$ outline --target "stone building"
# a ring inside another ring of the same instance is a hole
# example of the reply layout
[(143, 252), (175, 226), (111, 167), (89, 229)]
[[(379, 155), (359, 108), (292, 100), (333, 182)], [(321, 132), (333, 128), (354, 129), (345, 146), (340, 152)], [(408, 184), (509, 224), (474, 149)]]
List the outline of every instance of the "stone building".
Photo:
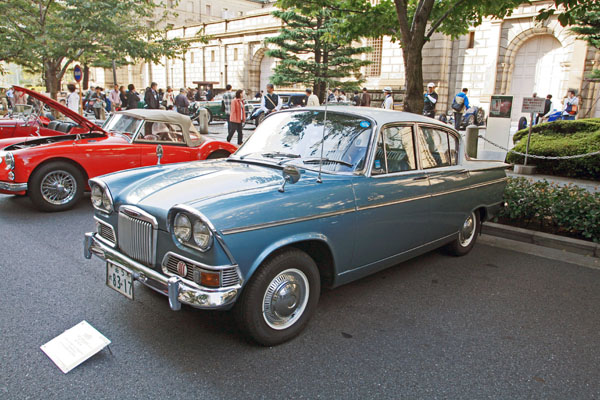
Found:
[[(488, 112), (491, 94), (511, 95), (515, 97), (512, 118), (514, 125), (519, 120), (522, 98), (536, 93), (543, 97), (552, 93), (555, 107), (559, 109), (568, 89), (575, 89), (581, 99), (579, 118), (600, 116), (600, 83), (585, 79), (592, 69), (599, 66), (600, 52), (575, 37), (554, 18), (542, 23), (534, 20), (540, 9), (551, 6), (551, 1), (542, 0), (523, 5), (513, 11), (512, 15), (502, 20), (487, 19), (477, 27), (470, 29), (468, 34), (454, 40), (437, 33), (426, 46), (423, 53), (424, 87), (429, 82), (435, 82), (440, 96), (437, 113), (446, 113), (454, 95), (464, 87), (469, 88), (470, 103), (481, 106)], [(189, 38), (192, 44), (183, 60), (165, 60), (159, 65), (153, 65), (141, 73), (155, 81), (162, 87), (191, 87), (194, 81), (210, 81), (219, 82), (215, 87), (223, 87), (228, 83), (252, 93), (264, 88), (273, 72), (275, 60), (265, 55), (267, 48), (263, 39), (276, 34), (282, 27), (281, 21), (270, 15), (270, 9), (250, 11), (244, 16), (171, 30), (168, 35)], [(401, 48), (388, 37), (364, 40), (375, 51), (363, 56), (374, 62), (362, 70), (366, 80), (364, 85), (377, 95), (384, 86), (391, 86), (395, 92), (396, 102), (401, 101), (405, 84)], [(201, 28), (211, 39), (205, 44), (192, 40)]]

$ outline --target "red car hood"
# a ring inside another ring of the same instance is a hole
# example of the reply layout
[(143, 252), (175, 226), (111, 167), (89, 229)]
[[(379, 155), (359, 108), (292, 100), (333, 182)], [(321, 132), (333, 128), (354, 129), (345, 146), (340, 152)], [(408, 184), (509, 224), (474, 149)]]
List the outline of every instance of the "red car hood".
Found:
[(18, 86), (14, 86), (15, 90), (24, 92), (29, 95), (46, 104), (52, 108), (55, 109), (71, 119), (80, 125), (89, 129), (93, 131), (97, 131), (104, 132), (102, 128), (93, 123), (82, 116), (56, 101), (46, 96), (34, 91)]

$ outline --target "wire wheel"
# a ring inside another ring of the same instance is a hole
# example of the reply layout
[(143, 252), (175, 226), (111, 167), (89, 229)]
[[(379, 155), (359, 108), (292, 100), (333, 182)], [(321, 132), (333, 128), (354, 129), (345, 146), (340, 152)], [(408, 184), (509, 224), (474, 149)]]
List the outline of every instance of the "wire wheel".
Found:
[(55, 170), (47, 173), (42, 179), (40, 185), (40, 191), (44, 200), (53, 205), (63, 205), (72, 201), (76, 195), (77, 191), (77, 182), (74, 176), (68, 172), (63, 170)]
[(268, 326), (276, 330), (283, 330), (293, 325), (302, 315), (306, 307), (309, 296), (309, 284), (308, 279), (303, 272), (295, 268), (291, 268), (281, 272), (271, 281), (266, 290), (263, 299), (262, 311), (264, 319)]

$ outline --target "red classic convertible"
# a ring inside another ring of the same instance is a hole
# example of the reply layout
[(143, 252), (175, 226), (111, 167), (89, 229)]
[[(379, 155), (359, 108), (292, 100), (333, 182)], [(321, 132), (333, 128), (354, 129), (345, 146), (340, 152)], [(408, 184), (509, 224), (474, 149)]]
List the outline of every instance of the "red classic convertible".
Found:
[[(37, 92), (22, 87), (14, 86), (15, 90), (23, 92), (39, 101), (42, 105), (31, 106), (29, 105), (19, 105), (13, 108), (11, 113), (6, 117), (0, 119), (0, 139), (16, 137), (35, 136), (53, 136), (70, 133), (74, 134), (88, 132), (91, 130), (99, 129), (99, 127), (78, 114), (68, 109), (59, 103)], [(57, 119), (51, 120), (45, 112), (45, 108), (54, 110), (58, 114), (63, 114)]]
[(86, 128), (82, 133), (64, 133), (58, 136), (0, 139), (0, 193), (22, 195), (27, 195), (38, 208), (45, 211), (60, 211), (69, 209), (81, 198), (84, 190), (88, 189), (87, 180), (96, 176), (132, 168), (154, 165), (158, 163), (170, 163), (228, 157), (237, 148), (232, 144), (203, 137), (196, 131), (189, 117), (170, 111), (138, 109), (119, 112), (112, 115), (101, 128), (56, 102), (38, 93), (27, 92), (77, 122), (78, 126)]

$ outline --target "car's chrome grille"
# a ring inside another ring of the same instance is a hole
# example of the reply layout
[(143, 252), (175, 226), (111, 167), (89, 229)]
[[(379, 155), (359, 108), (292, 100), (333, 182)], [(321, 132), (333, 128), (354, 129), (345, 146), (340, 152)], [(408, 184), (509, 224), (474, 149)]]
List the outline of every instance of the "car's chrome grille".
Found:
[(137, 261), (150, 266), (153, 262), (154, 248), (154, 232), (152, 224), (146, 221), (129, 216), (120, 211), (118, 221), (118, 243), (119, 247), (123, 253)]
[(97, 222), (97, 231), (98, 235), (109, 242), (114, 245), (116, 243), (116, 239), (114, 230), (113, 230), (112, 226), (99, 222)]
[[(208, 268), (202, 268), (195, 264), (169, 253), (166, 258), (166, 262), (164, 265), (169, 273), (177, 276), (181, 276), (178, 271), (178, 263), (182, 262), (186, 264), (187, 272), (184, 278), (197, 283), (200, 284), (200, 271), (215, 272), (219, 272), (216, 270), (211, 270)], [(232, 267), (226, 269), (220, 270), (220, 277), (221, 287), (229, 287), (239, 284), (239, 276), (236, 267)]]

